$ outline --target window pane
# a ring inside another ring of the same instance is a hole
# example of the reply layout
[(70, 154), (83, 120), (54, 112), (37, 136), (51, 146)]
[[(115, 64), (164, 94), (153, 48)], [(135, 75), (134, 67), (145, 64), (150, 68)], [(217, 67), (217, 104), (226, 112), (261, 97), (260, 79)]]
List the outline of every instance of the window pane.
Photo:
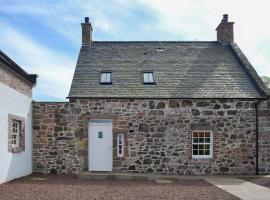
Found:
[(210, 143), (210, 138), (205, 138), (205, 143)]
[(198, 137), (198, 133), (197, 132), (193, 132), (193, 137)]
[(204, 137), (204, 132), (199, 132), (199, 137)]
[(210, 132), (205, 132), (205, 137), (210, 137)]
[(204, 138), (199, 138), (199, 143), (204, 143)]
[(198, 149), (198, 145), (193, 145), (193, 150), (197, 150)]
[(103, 133), (104, 132), (100, 131), (98, 133), (98, 138), (103, 138)]
[(119, 157), (123, 157), (123, 153), (124, 145), (123, 147), (124, 139), (124, 135), (122, 134), (118, 134), (117, 137), (117, 156)]
[(200, 149), (204, 149), (204, 145), (199, 145), (199, 149), (202, 150)]
[(105, 82), (106, 80), (106, 74), (104, 73), (102, 73), (101, 78), (101, 82)]
[(210, 155), (210, 150), (205, 150), (205, 155)]
[(193, 138), (193, 143), (198, 143), (198, 138)]
[(210, 145), (204, 145), (204, 149), (209, 150), (210, 150)]
[(193, 155), (198, 155), (198, 150), (193, 150)]
[(148, 73), (148, 76), (149, 82), (153, 82), (153, 73)]
[(199, 150), (199, 155), (204, 155), (204, 150)]
[(148, 75), (147, 73), (144, 73), (144, 82), (149, 82)]
[(111, 82), (111, 73), (106, 73), (106, 82)]
[(118, 137), (119, 142), (122, 142), (122, 134), (119, 134)]

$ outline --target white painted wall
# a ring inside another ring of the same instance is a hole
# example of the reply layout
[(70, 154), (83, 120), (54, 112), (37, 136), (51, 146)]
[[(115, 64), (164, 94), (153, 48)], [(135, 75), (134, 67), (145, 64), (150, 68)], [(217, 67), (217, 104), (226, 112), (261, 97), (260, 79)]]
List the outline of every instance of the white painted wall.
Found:
[[(24, 176), (32, 173), (32, 120), (31, 116), (32, 114), (31, 107), (31, 103), (32, 99), (22, 94), (11, 88), (0, 83), (0, 184), (22, 176)], [(20, 153), (12, 153), (8, 152), (8, 114), (11, 114), (25, 118), (25, 151)]]

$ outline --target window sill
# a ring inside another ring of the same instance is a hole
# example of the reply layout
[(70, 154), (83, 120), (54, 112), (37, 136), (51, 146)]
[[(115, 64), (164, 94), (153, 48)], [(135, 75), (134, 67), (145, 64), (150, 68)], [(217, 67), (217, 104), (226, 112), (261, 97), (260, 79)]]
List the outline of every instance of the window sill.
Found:
[(212, 157), (204, 158), (200, 157), (202, 158), (194, 157), (196, 158), (192, 157), (191, 162), (194, 163), (209, 163), (213, 161), (213, 158)]
[(11, 151), (13, 153), (20, 153), (24, 151), (22, 148), (18, 147), (16, 148), (12, 148)]
[(202, 157), (192, 156), (192, 159), (195, 160), (211, 160), (212, 159), (212, 155), (211, 157)]

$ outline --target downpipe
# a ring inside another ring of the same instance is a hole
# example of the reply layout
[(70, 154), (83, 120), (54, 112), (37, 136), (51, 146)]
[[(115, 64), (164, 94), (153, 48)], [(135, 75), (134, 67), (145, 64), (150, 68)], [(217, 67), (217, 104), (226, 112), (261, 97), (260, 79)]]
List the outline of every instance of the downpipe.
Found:
[(256, 133), (256, 175), (259, 175), (259, 133), (258, 118), (259, 117), (258, 114), (258, 109), (259, 105), (262, 101), (263, 100), (259, 100), (259, 101), (255, 103), (255, 121), (256, 131), (255, 129)]

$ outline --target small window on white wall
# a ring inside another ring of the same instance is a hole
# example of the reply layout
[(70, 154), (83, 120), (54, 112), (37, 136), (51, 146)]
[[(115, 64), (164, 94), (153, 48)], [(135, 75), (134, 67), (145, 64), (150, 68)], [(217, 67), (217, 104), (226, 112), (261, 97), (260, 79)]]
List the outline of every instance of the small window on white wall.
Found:
[(20, 125), (19, 121), (13, 120), (12, 127), (12, 139), (11, 143), (12, 141), (11, 145), (12, 143), (12, 148), (18, 148), (19, 146), (19, 139)]
[(117, 134), (117, 157), (123, 157), (124, 155), (124, 134)]

